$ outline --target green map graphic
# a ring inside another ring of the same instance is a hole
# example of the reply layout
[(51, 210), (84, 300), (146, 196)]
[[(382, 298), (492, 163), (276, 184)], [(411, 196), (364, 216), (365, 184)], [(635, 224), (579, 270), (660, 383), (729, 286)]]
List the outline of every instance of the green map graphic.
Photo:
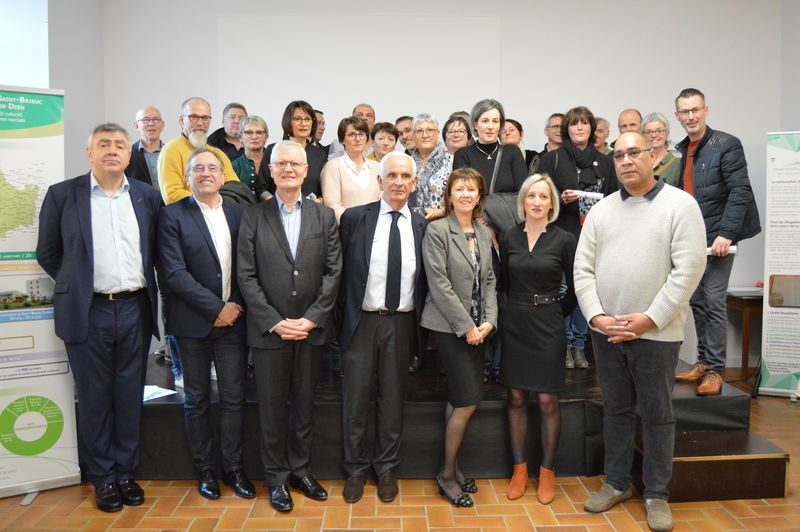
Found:
[(34, 185), (27, 185), (22, 189), (18, 189), (8, 182), (4, 174), (0, 170), (0, 238), (4, 237), (12, 230), (33, 224), (35, 217), (35, 204), (38, 194), (38, 188)]

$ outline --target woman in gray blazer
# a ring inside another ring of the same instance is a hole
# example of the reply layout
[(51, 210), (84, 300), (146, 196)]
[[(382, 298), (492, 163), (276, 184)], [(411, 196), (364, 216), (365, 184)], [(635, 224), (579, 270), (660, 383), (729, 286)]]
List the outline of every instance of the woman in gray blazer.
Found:
[(483, 377), (484, 341), (497, 325), (496, 283), (492, 267), (492, 242), (490, 230), (477, 221), (482, 213), (486, 190), (485, 179), (475, 170), (469, 167), (452, 172), (444, 194), (445, 217), (429, 223), (423, 243), (423, 258), (429, 289), (420, 324), (432, 332), (448, 381), (448, 402), (446, 410), (445, 449), (443, 466), (436, 480), (441, 494), (455, 506), (472, 507), (473, 501), (469, 494), (478, 491), (474, 481), (465, 477), (458, 466), (458, 455), (465, 432), (483, 393)]

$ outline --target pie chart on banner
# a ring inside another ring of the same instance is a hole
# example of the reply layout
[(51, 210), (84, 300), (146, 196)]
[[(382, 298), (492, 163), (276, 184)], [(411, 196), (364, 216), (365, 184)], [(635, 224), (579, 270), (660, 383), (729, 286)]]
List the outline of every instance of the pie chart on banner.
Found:
[(35, 456), (45, 452), (55, 445), (63, 432), (64, 420), (62, 411), (54, 402), (45, 397), (34, 395), (27, 395), (10, 402), (0, 414), (0, 445), (13, 454), (21, 456)]

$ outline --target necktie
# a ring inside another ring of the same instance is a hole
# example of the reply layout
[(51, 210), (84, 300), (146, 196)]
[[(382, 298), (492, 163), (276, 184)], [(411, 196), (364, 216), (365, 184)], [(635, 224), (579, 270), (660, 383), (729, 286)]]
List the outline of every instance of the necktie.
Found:
[(401, 213), (397, 211), (391, 211), (392, 220), (389, 235), (388, 258), (385, 299), (385, 305), (388, 311), (396, 311), (399, 305), (401, 280), (402, 257), (400, 231), (397, 223)]

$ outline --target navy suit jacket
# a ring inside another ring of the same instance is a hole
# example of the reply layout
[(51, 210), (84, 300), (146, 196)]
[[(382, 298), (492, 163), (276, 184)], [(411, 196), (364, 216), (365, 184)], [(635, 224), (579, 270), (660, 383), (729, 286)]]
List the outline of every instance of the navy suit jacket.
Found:
[[(364, 298), (374, 237), (380, 210), (380, 201), (346, 209), (342, 215), (339, 227), (343, 259), (342, 280), (338, 301), (339, 315), (341, 319), (339, 334), (340, 348), (345, 351), (361, 318), (361, 309)], [(422, 312), (427, 291), (427, 285), (422, 256), (422, 244), (427, 222), (424, 217), (411, 210), (413, 231), (415, 241), (416, 271), (414, 301), (418, 323)]]
[[(93, 296), (93, 275), (94, 269), (90, 195), (90, 173), (49, 187), (41, 207), (37, 248), (37, 259), (40, 265), (55, 281), (54, 293), (55, 313), (55, 333), (66, 343), (80, 343), (87, 340), (89, 327), (88, 318)], [(160, 194), (154, 187), (129, 178), (129, 193), (138, 224), (144, 273), (150, 305), (151, 326), (157, 325), (157, 287), (154, 272), (157, 215), (162, 203)], [(158, 328), (154, 326), (154, 333), (158, 338)]]
[[(226, 303), (222, 299), (222, 276), (221, 265), (209, 230), (197, 201), (192, 195), (163, 208), (159, 214), (158, 239), (159, 266), (169, 291), (169, 297), (166, 307), (166, 334), (192, 338), (204, 338), (212, 332), (214, 321)], [(223, 202), (222, 206), (231, 236), (231, 290), (229, 300), (244, 307), (244, 301), (239, 290), (236, 272), (237, 260), (237, 241), (243, 206), (229, 200)], [(244, 336), (246, 332), (244, 314), (233, 325)]]

